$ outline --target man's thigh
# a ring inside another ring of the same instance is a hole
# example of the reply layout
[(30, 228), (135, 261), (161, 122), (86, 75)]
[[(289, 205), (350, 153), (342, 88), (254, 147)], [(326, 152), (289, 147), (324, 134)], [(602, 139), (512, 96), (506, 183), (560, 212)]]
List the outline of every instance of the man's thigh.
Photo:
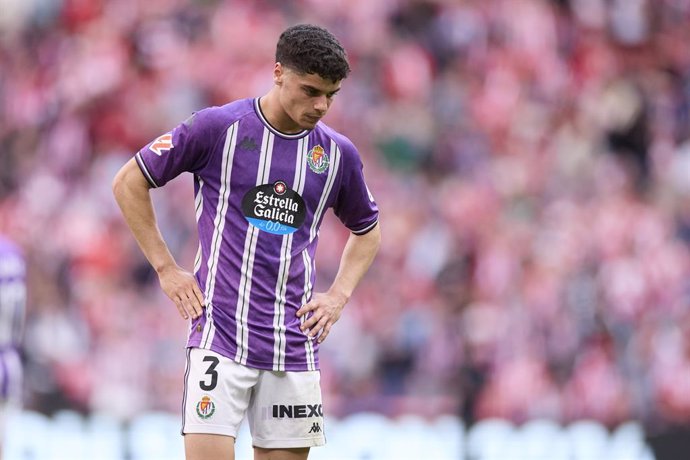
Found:
[(258, 447), (254, 447), (254, 460), (307, 460), (310, 448), (279, 449), (266, 449)]
[(234, 460), (235, 456), (234, 452), (235, 438), (224, 435), (202, 434), (192, 433), (185, 435), (184, 439), (185, 447), (185, 456), (186, 460)]

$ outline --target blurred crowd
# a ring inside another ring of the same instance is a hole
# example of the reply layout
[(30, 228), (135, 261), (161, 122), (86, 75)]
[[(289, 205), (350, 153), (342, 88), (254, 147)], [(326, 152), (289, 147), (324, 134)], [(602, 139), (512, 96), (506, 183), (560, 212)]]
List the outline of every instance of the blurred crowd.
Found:
[[(540, 416), (565, 422), (589, 417), (610, 426), (633, 418), (655, 426), (690, 422), (690, 0), (90, 0), (0, 0), (0, 230), (19, 242), (29, 258), (29, 302), (23, 354), (26, 365), (26, 407), (48, 413), (64, 407), (90, 412), (107, 412), (126, 419), (144, 410), (180, 411), (186, 325), (167, 298), (120, 217), (109, 188), (113, 175), (139, 148), (202, 107), (263, 94), (270, 86), (275, 42), (282, 29), (297, 22), (314, 22), (330, 28), (344, 43), (354, 68), (325, 121), (349, 136), (361, 150), (368, 184), (381, 209), (382, 251), (321, 351), (325, 404), (335, 417), (367, 408), (390, 415), (456, 413), (469, 422), (496, 415), (518, 422)], [(163, 234), (181, 263), (191, 267), (196, 247), (191, 176), (183, 175), (153, 195)], [(333, 279), (346, 234), (331, 214), (321, 232), (317, 280), (322, 289)]]

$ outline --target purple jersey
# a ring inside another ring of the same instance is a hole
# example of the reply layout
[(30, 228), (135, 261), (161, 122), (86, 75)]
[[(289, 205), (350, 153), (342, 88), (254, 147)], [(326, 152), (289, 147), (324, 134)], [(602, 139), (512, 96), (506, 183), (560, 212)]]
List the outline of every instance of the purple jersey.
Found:
[(25, 263), (20, 251), (16, 246), (7, 240), (0, 237), (0, 401), (18, 397), (19, 383), (21, 376), (20, 362), (17, 348), (20, 343), (24, 321), (26, 293), (25, 280)]
[(365, 234), (378, 222), (378, 209), (365, 184), (360, 156), (348, 139), (320, 122), (314, 129), (292, 134), (279, 132), (269, 124), (261, 112), (257, 99), (247, 99), (200, 111), (169, 133), (162, 135), (137, 153), (136, 160), (150, 184), (157, 188), (185, 171), (194, 173), (196, 215), (200, 245), (193, 270), (206, 299), (205, 314), (192, 323), (187, 346), (210, 349), (248, 366), (262, 369), (299, 371), (318, 369), (317, 343), (299, 329), (300, 321), (294, 313), (311, 298), (315, 277), (314, 261), (320, 224), (328, 207), (354, 234)]

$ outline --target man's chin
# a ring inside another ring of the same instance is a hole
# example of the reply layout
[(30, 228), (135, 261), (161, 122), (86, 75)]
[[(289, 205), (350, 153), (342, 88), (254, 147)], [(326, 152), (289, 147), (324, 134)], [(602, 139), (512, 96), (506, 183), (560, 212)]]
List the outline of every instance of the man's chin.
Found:
[(304, 118), (301, 124), (302, 129), (312, 129), (317, 125), (320, 120), (321, 119)]

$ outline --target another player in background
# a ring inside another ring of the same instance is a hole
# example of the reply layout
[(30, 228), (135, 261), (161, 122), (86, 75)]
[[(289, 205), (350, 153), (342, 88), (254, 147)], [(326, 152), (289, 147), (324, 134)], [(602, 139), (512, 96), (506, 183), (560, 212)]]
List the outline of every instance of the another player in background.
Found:
[[(234, 101), (224, 106), (203, 109), (138, 152), (118, 173), (113, 183), (114, 195), (140, 247), (159, 276), (162, 289), (174, 301), (183, 319), (191, 317), (183, 409), (183, 430), (187, 460), (234, 459), (234, 441), (242, 418), (247, 414), (257, 460), (307, 459), (310, 447), (324, 445), (318, 350), (378, 251), (380, 236), (377, 207), (365, 183), (359, 153), (350, 140), (321, 122), (350, 70), (344, 49), (333, 35), (318, 26), (300, 25), (285, 29), (278, 41), (273, 72), (274, 87), (264, 96)], [(197, 224), (200, 243), (193, 274), (178, 265), (164, 242), (156, 221), (149, 190), (161, 186), (185, 171), (193, 173)], [(329, 207), (351, 232), (335, 279), (327, 292), (313, 294), (316, 249), (321, 222)]]
[(18, 409), (21, 402), (21, 387), (22, 371), (19, 353), (20, 340), (22, 335), (25, 312), (26, 289), (25, 284), (25, 264), (22, 254), (16, 245), (0, 235), (0, 458), (2, 458), (4, 435), (6, 424), (11, 411)]

